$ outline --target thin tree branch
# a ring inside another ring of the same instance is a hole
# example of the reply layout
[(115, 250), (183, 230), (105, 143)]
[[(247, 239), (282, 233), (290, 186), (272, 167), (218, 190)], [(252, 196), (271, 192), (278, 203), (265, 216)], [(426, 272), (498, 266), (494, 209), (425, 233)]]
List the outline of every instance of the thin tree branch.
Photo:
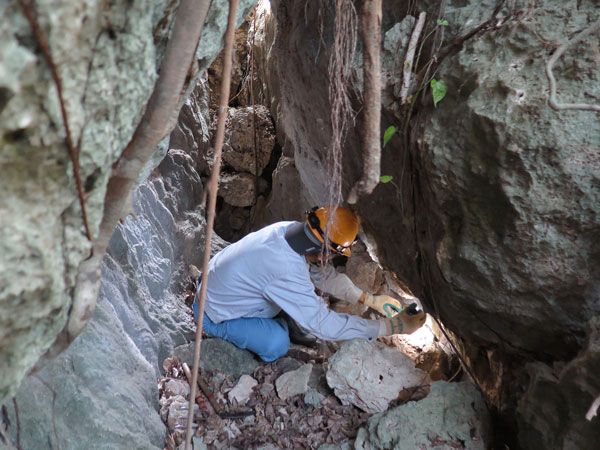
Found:
[(215, 160), (207, 186), (208, 193), (207, 218), (205, 238), (205, 245), (203, 258), (202, 279), (198, 304), (199, 308), (196, 333), (195, 337), (194, 354), (187, 426), (186, 431), (185, 450), (191, 450), (192, 430), (194, 406), (198, 374), (202, 336), (203, 321), (208, 275), (208, 264), (210, 259), (212, 234), (214, 223), (222, 150), (224, 139), (225, 123), (228, 111), (228, 103), (230, 91), (232, 60), (232, 53), (234, 38), (236, 13), (239, 0), (230, 0), (227, 28), (224, 41), (225, 45), (223, 60), (223, 70), (221, 84), (219, 114), (217, 124), (216, 139), (214, 153)]
[(131, 140), (114, 166), (106, 190), (104, 212), (97, 238), (93, 242), (93, 256), (80, 264), (78, 272), (73, 302), (67, 324), (58, 336), (48, 355), (52, 357), (64, 350), (82, 331), (92, 316), (96, 304), (102, 259), (115, 226), (121, 217), (141, 170), (149, 159), (157, 145), (172, 129), (176, 122), (182, 89), (195, 52), (210, 5), (210, 0), (181, 0), (178, 10), (172, 35), (168, 43), (161, 66), (159, 76), (142, 118)]
[(50, 69), (57, 91), (61, 113), (65, 130), (65, 140), (72, 164), (82, 215), (86, 236), (88, 240), (92, 240), (87, 218), (85, 203), (85, 195), (80, 175), (79, 158), (79, 153), (74, 147), (69, 124), (68, 117), (63, 97), (63, 92), (62, 81), (58, 73), (58, 69), (52, 57), (48, 42), (45, 38), (37, 19), (37, 12), (35, 7), (34, 0), (18, 0), (25, 16), (29, 23), (35, 38), (39, 45), (47, 65)]
[(363, 160), (363, 175), (353, 186), (348, 197), (348, 202), (352, 204), (357, 202), (361, 195), (370, 194), (380, 181), (380, 160), (381, 152), (380, 129), (381, 101), (381, 66), (380, 62), (381, 40), (382, 0), (365, 0), (363, 7), (361, 29), (363, 37), (364, 49), (363, 55), (364, 99)]
[(585, 39), (590, 35), (600, 30), (600, 19), (599, 19), (589, 27), (581, 32), (571, 39), (560, 45), (554, 52), (546, 64), (546, 75), (548, 79), (550, 89), (550, 93), (548, 101), (549, 106), (556, 111), (567, 110), (583, 110), (600, 112), (600, 105), (580, 103), (573, 104), (567, 103), (559, 103), (556, 96), (557, 95), (556, 82), (553, 72), (553, 66), (566, 50), (570, 46), (574, 43)]
[(424, 26), (426, 17), (426, 12), (421, 12), (413, 30), (406, 54), (403, 67), (403, 80), (400, 94), (401, 104), (406, 103), (410, 87), (412, 75), (412, 70), (416, 48), (419, 38)]

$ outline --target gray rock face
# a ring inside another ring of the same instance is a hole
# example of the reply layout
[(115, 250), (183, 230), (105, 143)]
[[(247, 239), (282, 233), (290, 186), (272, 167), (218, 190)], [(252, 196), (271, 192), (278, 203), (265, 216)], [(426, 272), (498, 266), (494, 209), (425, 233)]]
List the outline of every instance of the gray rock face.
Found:
[(600, 380), (598, 376), (600, 372), (600, 316), (596, 316), (588, 324), (588, 339), (587, 344), (577, 357), (565, 365), (559, 364), (551, 368), (541, 363), (533, 363), (526, 368), (531, 375), (529, 389), (519, 402), (518, 413), (520, 440), (524, 448), (549, 448), (576, 449), (591, 448), (590, 444), (600, 442), (600, 415), (589, 421), (585, 419), (585, 415), (600, 391)]
[(376, 341), (372, 342), (358, 339), (344, 342), (340, 348), (329, 360), (329, 366), (326, 376), (328, 385), (334, 390), (335, 394), (344, 405), (352, 404), (366, 412), (373, 413), (385, 411), (388, 407), (389, 402), (397, 398), (401, 390), (427, 384), (428, 380), (427, 374), (421, 370), (414, 367), (414, 363), (410, 358), (396, 350)]
[[(0, 402), (16, 388), (20, 380), (46, 350), (65, 323), (78, 264), (90, 254), (90, 244), (85, 237), (72, 169), (65, 142), (65, 133), (54, 83), (17, 1), (5, 1), (0, 6), (0, 14), (4, 19), (0, 25), (0, 129), (3, 177), (0, 181), (0, 208), (3, 222), (0, 228), (0, 283), (4, 288), (0, 296), (0, 358), (2, 369), (0, 380)], [(96, 232), (102, 213), (105, 189), (111, 166), (129, 140), (139, 120), (156, 78), (158, 47), (154, 43), (153, 29), (161, 18), (168, 28), (173, 18), (164, 11), (164, 1), (152, 3), (136, 0), (128, 3), (110, 4), (103, 1), (89, 1), (84, 3), (36, 1), (38, 20), (47, 40), (61, 79), (72, 138), (76, 146), (80, 142), (80, 170), (86, 193), (87, 215), (92, 234)], [(166, 40), (157, 37), (157, 44), (162, 48)]]
[(260, 197), (257, 203), (254, 220), (255, 228), (257, 229), (275, 222), (285, 220), (293, 220), (304, 221), (304, 211), (316, 205), (315, 201), (311, 197), (307, 189), (302, 182), (298, 171), (295, 166), (293, 157), (282, 156), (279, 160), (276, 168), (273, 173), (272, 190), (267, 199)]
[[(0, 403), (14, 392), (25, 374), (51, 345), (66, 321), (72, 298), (79, 264), (89, 256), (91, 246), (85, 235), (72, 167), (65, 143), (65, 131), (53, 79), (17, 1), (1, 1), (0, 46), (0, 142), (2, 154), (0, 188), (0, 284), (2, 288), (0, 295)], [(168, 0), (115, 2), (92, 0), (84, 2), (57, 2), (38, 0), (35, 4), (38, 20), (61, 78), (73, 144), (78, 147), (81, 178), (85, 190), (87, 217), (93, 238), (102, 218), (106, 187), (112, 166), (130, 140), (151, 94), (173, 22), (175, 8)], [(228, 2), (220, 0), (212, 4), (198, 48), (199, 70), (204, 71), (220, 50), (227, 19)], [(254, 2), (245, 0), (239, 4), (239, 24)], [(166, 151), (164, 144), (158, 151)]]
[[(584, 345), (585, 323), (600, 313), (599, 204), (600, 192), (598, 155), (600, 151), (600, 124), (597, 113), (586, 111), (553, 111), (547, 104), (548, 86), (544, 66), (552, 49), (545, 42), (559, 43), (589, 26), (598, 16), (595, 2), (547, 0), (536, 3), (531, 24), (509, 22), (502, 29), (477, 36), (444, 60), (435, 76), (448, 84), (448, 95), (434, 108), (429, 94), (416, 104), (409, 128), (409, 143), (394, 137), (382, 152), (382, 174), (393, 176), (394, 183), (381, 184), (357, 204), (363, 228), (377, 244), (377, 256), (383, 267), (397, 273), (430, 311), (438, 310), (443, 323), (473, 347), (478, 360), (473, 365), (495, 367), (482, 356), (493, 351), (502, 354), (500, 362), (522, 357), (544, 360), (571, 360)], [(328, 193), (328, 182), (322, 167), (331, 138), (327, 85), (327, 70), (333, 34), (332, 12), (300, 1), (272, 1), (278, 29), (272, 52), (277, 66), (281, 97), (277, 128), (285, 133), (287, 148), (293, 148), (297, 168), (312, 196), (319, 201)], [(555, 66), (560, 101), (595, 103), (600, 96), (592, 39), (569, 50)], [(491, 16), (495, 2), (462, 1), (446, 3), (445, 43), (471, 30)], [(347, 134), (344, 149), (344, 192), (361, 176), (361, 117), (359, 113), (356, 126)], [(385, 2), (382, 27), (387, 42), (403, 43), (402, 34), (388, 35), (407, 15), (407, 2)], [(523, 386), (510, 366), (488, 371), (487, 376), (508, 378), (490, 382), (498, 388), (489, 394), (496, 399), (498, 390), (507, 389), (505, 398), (513, 398), (512, 411)], [(406, 120), (392, 94), (399, 79), (388, 79), (384, 100), (382, 129), (392, 124), (403, 128)], [(427, 10), (433, 26), (438, 9), (428, 9), (429, 2), (417, 2), (414, 11)], [(516, 8), (528, 8), (529, 2), (512, 2)], [(391, 61), (384, 59), (383, 68), (391, 67)], [(297, 42), (309, 42), (313, 45), (299, 46)], [(321, 20), (322, 28), (311, 25)]]
[[(222, 173), (220, 179), (218, 195), (223, 197), (224, 201), (233, 206), (243, 207), (255, 205), (257, 192), (257, 181), (255, 176), (245, 173), (240, 173), (230, 174)], [(258, 178), (258, 186), (259, 192), (266, 189), (267, 182), (263, 178)]]
[[(447, 301), (440, 304), (442, 311), (456, 327), (491, 342), (509, 341), (511, 345), (539, 354), (545, 353), (561, 358), (572, 356), (583, 342), (586, 320), (600, 312), (599, 246), (600, 186), (600, 122), (597, 114), (583, 111), (554, 111), (547, 106), (547, 81), (544, 75), (545, 58), (531, 58), (534, 52), (544, 47), (533, 30), (527, 27), (508, 28), (469, 42), (462, 51), (441, 65), (438, 77), (446, 80), (450, 94), (424, 122), (423, 163), (428, 167), (429, 181), (441, 226), (433, 263), (440, 269)], [(595, 70), (590, 46), (564, 55), (556, 70), (561, 98), (572, 102), (600, 96), (600, 87), (590, 74)], [(597, 8), (581, 8), (572, 16), (576, 2), (546, 1), (537, 26), (550, 31), (544, 38), (559, 43), (571, 30), (582, 29), (597, 16)], [(455, 23), (483, 19), (488, 9), (474, 5), (470, 8), (452, 10), (447, 19)], [(454, 314), (453, 309), (469, 305), (470, 316)], [(456, 134), (446, 130), (462, 130)], [(565, 68), (578, 67), (572, 72)]]
[(201, 77), (198, 81), (197, 85), (190, 96), (183, 105), (178, 118), (177, 124), (170, 136), (170, 147), (173, 149), (180, 149), (191, 156), (198, 163), (197, 170), (201, 175), (206, 176), (210, 175), (210, 160), (213, 155), (212, 151), (209, 151), (210, 143), (210, 115), (208, 103), (208, 83), (205, 77)]
[[(225, 140), (223, 148), (223, 161), (237, 171), (260, 175), (268, 163), (275, 144), (275, 131), (269, 110), (261, 105), (239, 108), (230, 108), (226, 124)], [(255, 144), (255, 131), (256, 133), (256, 147)]]
[(278, 396), (283, 400), (284, 400), (293, 396), (303, 394), (307, 392), (309, 379), (313, 368), (313, 364), (305, 364), (297, 369), (285, 373), (276, 379), (276, 387)]
[(491, 443), (489, 414), (480, 394), (471, 383), (464, 382), (458, 383), (434, 382), (431, 386), (431, 392), (426, 398), (417, 402), (410, 402), (381, 414), (377, 414), (370, 418), (366, 426), (360, 429), (354, 444), (355, 450), (406, 449), (427, 449), (431, 448), (450, 449), (457, 448), (486, 450)]
[[(22, 448), (56, 448), (51, 415), (53, 410), (61, 449), (82, 449), (91, 441), (94, 448), (130, 448), (133, 441), (138, 448), (164, 448), (165, 428), (158, 414), (158, 391), (156, 382), (164, 359), (173, 354), (173, 348), (193, 338), (193, 326), (188, 309), (175, 294), (182, 291), (186, 275), (186, 263), (198, 264), (198, 258), (184, 259), (188, 246), (192, 241), (197, 254), (202, 247), (204, 229), (200, 213), (190, 220), (190, 205), (200, 200), (202, 191), (199, 177), (190, 166), (191, 159), (180, 152), (170, 152), (158, 171), (166, 173), (165, 178), (156, 178), (141, 185), (134, 195), (134, 210), (138, 220), (131, 217), (114, 232), (104, 263), (98, 305), (90, 324), (69, 349), (36, 375), (26, 378), (17, 393), (21, 425)], [(8, 429), (14, 441), (16, 432), (13, 408), (8, 403), (13, 425)], [(52, 392), (56, 393), (56, 403), (52, 405)], [(179, 189), (186, 189), (186, 194), (179, 195)]]

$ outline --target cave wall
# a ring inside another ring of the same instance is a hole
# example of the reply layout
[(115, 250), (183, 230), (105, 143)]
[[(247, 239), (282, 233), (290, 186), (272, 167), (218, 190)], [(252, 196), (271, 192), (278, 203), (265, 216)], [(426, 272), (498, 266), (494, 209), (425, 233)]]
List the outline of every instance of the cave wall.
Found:
[[(384, 71), (382, 130), (393, 124), (408, 134), (397, 133), (382, 151), (381, 175), (392, 175), (393, 183), (382, 184), (356, 204), (366, 235), (376, 243), (378, 260), (405, 280), (412, 291), (422, 299), (429, 312), (438, 316), (455, 335), (487, 392), (490, 405), (502, 411), (514, 411), (523, 392), (526, 398), (519, 403), (519, 429), (537, 431), (521, 434), (521, 444), (528, 448), (541, 429), (550, 433), (543, 442), (546, 448), (570, 448), (577, 428), (589, 439), (599, 433), (597, 423), (585, 422), (582, 404), (590, 404), (600, 388), (597, 380), (575, 388), (562, 372), (563, 361), (586, 358), (584, 373), (595, 366), (594, 357), (580, 355), (591, 334), (589, 322), (600, 314), (600, 221), (600, 120), (592, 111), (553, 111), (549, 106), (545, 64), (556, 45), (592, 24), (598, 17), (597, 5), (590, 1), (542, 1), (530, 9), (530, 2), (513, 2), (499, 11), (498, 17), (511, 15), (511, 19), (494, 21), (494, 25), (506, 23), (471, 38), (444, 58), (435, 76), (445, 81), (449, 92), (436, 108), (428, 91), (408, 114), (409, 107), (400, 105), (397, 88), (401, 80), (402, 55), (407, 36), (397, 35), (409, 6), (402, 2), (385, 2), (383, 17), (384, 48), (398, 48), (397, 52), (384, 51), (382, 64)], [(315, 3), (273, 1), (273, 12), (277, 22), (274, 59), (281, 95), (277, 124), (284, 132), (303, 182), (318, 201), (327, 200), (328, 177), (323, 167), (331, 136), (327, 87), (327, 65), (333, 41), (333, 10)], [(560, 101), (600, 103), (596, 48), (591, 40), (568, 51), (555, 66)], [(446, 44), (489, 19), (497, 2), (447, 1), (441, 17), (449, 22), (443, 31)], [(361, 171), (360, 102), (355, 96), (356, 126), (349, 131), (344, 144), (344, 189), (347, 193)], [(566, 403), (578, 414), (562, 415), (561, 428), (539, 425), (549, 423), (538, 414), (548, 405)], [(430, 18), (424, 34), (432, 30), (439, 13), (439, 3), (421, 1), (410, 12), (415, 16), (424, 9)], [(354, 67), (354, 92), (361, 92), (360, 44)], [(425, 45), (420, 69), (428, 59), (431, 45)], [(554, 397), (541, 395), (551, 387), (561, 393)], [(547, 385), (551, 372), (558, 381)], [(578, 393), (576, 399), (569, 396), (569, 388)], [(529, 371), (521, 370), (530, 361)]]
[[(86, 237), (70, 159), (65, 142), (65, 133), (55, 83), (18, 1), (1, 2), (0, 45), (0, 171), (0, 344), (0, 403), (14, 392), (20, 381), (52, 344), (59, 331), (64, 327), (71, 304), (79, 264), (89, 256), (91, 246)], [(129, 141), (141, 117), (156, 80), (157, 73), (172, 26), (177, 2), (169, 0), (142, 0), (120, 1), (96, 0), (61, 2), (38, 0), (35, 4), (37, 18), (62, 81), (63, 95), (73, 141), (77, 149), (81, 178), (84, 187), (87, 216), (92, 237), (96, 235), (103, 211), (104, 197), (111, 168)], [(198, 48), (197, 60), (200, 75), (220, 51), (227, 20), (228, 2), (221, 0), (212, 3)], [(143, 181), (166, 153), (168, 143), (164, 140), (139, 180)], [(237, 23), (241, 22), (255, 2), (247, 0), (239, 4)]]

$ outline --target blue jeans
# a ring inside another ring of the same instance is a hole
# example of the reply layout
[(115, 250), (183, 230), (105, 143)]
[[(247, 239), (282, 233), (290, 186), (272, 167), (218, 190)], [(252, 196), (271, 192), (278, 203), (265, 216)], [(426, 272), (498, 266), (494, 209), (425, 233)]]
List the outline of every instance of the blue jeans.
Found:
[[(204, 312), (203, 323), (203, 331), (213, 336), (224, 339), (243, 349), (247, 349), (257, 354), (263, 361), (270, 362), (286, 354), (290, 345), (289, 333), (287, 325), (283, 319), (263, 318), (243, 318), (228, 320), (218, 323), (214, 323)], [(195, 301), (193, 305), (194, 316), (197, 321), (199, 309)]]

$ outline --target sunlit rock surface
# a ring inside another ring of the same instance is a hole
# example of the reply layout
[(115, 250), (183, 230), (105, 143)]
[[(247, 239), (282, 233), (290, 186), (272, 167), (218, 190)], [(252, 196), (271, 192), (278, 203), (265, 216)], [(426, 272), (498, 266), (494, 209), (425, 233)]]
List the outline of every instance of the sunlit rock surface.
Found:
[(428, 374), (415, 367), (414, 363), (409, 357), (398, 351), (379, 342), (370, 342), (356, 339), (342, 343), (340, 348), (329, 360), (327, 375), (327, 382), (343, 404), (352, 404), (366, 412), (373, 413), (385, 411), (391, 401), (396, 399), (402, 389), (416, 389), (429, 383)]

